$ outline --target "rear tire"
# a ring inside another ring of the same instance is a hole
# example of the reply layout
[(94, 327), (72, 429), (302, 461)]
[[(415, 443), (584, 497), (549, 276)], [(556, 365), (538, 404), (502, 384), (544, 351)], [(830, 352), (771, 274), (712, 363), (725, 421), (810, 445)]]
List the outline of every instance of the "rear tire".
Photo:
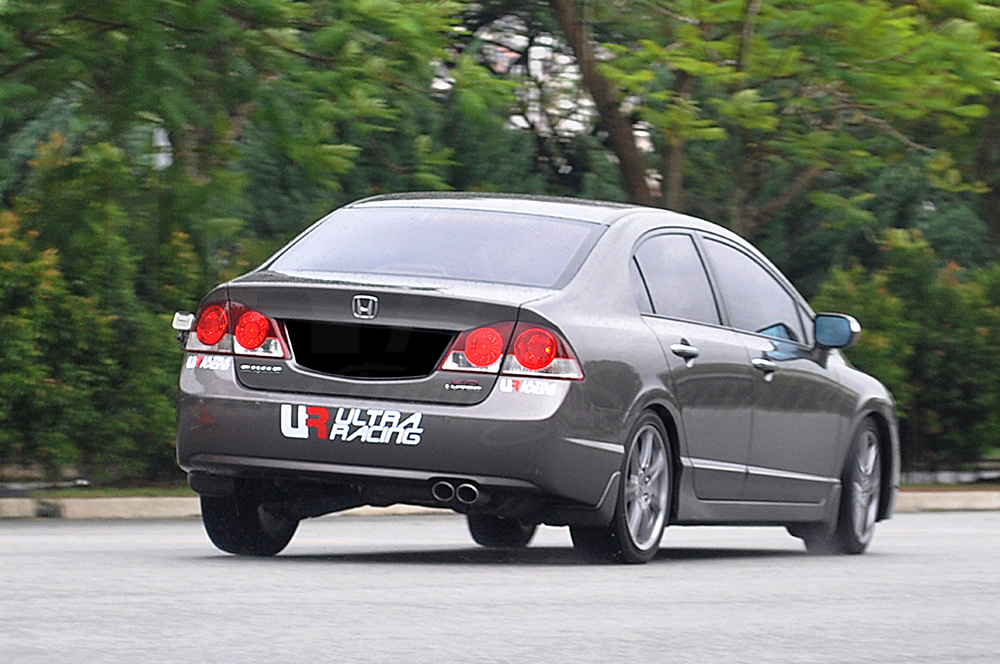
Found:
[(299, 520), (275, 515), (265, 509), (259, 492), (252, 484), (237, 482), (235, 494), (227, 496), (201, 496), (201, 510), (204, 527), (213, 544), (222, 551), (238, 555), (251, 556), (273, 556), (285, 548), (296, 531)]
[(469, 530), (475, 542), (482, 546), (490, 548), (522, 548), (527, 546), (531, 540), (537, 528), (536, 524), (525, 523), (520, 521), (487, 514), (468, 514), (467, 517)]
[(611, 523), (603, 528), (572, 526), (570, 530), (574, 547), (596, 561), (620, 563), (645, 563), (655, 557), (669, 516), (673, 489), (673, 471), (668, 440), (662, 421), (654, 414), (646, 411), (635, 425), (627, 443), (623, 460), (616, 507)]
[(861, 426), (856, 435), (846, 462), (842, 480), (842, 496), (836, 524), (832, 529), (821, 523), (795, 531), (789, 530), (804, 539), (807, 550), (816, 553), (860, 554), (866, 550), (873, 536), (880, 504), (882, 472), (882, 450), (879, 432), (876, 423), (869, 418)]

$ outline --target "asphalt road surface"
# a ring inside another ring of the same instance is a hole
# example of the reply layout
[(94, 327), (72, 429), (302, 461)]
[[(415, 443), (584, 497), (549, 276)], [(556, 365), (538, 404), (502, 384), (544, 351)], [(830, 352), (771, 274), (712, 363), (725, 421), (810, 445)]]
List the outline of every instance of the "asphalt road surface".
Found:
[(1000, 512), (902, 514), (880, 525), (868, 555), (844, 557), (811, 556), (780, 528), (669, 528), (659, 558), (645, 566), (589, 566), (573, 553), (566, 529), (542, 528), (529, 549), (512, 552), (483, 550), (470, 543), (463, 519), (457, 516), (331, 517), (304, 522), (288, 550), (274, 559), (248, 559), (225, 555), (212, 548), (198, 521), (0, 521), (0, 663), (258, 662), (705, 662), (1000, 663)]

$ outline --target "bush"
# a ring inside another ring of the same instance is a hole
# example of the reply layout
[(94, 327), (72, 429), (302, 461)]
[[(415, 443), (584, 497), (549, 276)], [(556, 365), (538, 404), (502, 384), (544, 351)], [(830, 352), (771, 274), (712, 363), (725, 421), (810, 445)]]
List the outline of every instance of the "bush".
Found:
[(979, 460), (984, 452), (1000, 442), (1000, 380), (995, 369), (1000, 363), (1000, 269), (966, 270), (953, 263), (942, 266), (931, 248), (918, 231), (890, 230), (883, 235), (884, 268), (870, 273), (857, 266), (847, 270), (835, 269), (813, 303), (817, 309), (855, 312), (866, 329), (858, 345), (846, 353), (853, 363), (883, 381), (897, 397), (905, 468), (931, 468), (959, 465)]

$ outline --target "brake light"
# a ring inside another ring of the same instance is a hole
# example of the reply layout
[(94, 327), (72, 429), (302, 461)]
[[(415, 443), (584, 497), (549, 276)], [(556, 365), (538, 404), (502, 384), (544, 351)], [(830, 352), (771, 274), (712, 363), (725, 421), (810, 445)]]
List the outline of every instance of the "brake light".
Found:
[(557, 342), (555, 337), (551, 332), (538, 328), (532, 328), (519, 334), (514, 344), (514, 356), (523, 367), (533, 371), (540, 371), (551, 365), (556, 358), (557, 348)]
[(470, 363), (477, 367), (489, 367), (498, 361), (503, 353), (504, 339), (498, 331), (489, 327), (475, 329), (468, 337), (464, 345), (465, 356)]
[(270, 328), (270, 324), (267, 318), (258, 312), (250, 310), (243, 314), (240, 318), (235, 330), (235, 337), (237, 342), (244, 348), (248, 350), (253, 350), (258, 348), (266, 341)]
[(221, 301), (205, 305), (196, 317), (195, 335), (189, 335), (185, 347), (187, 351), (259, 356), (280, 359), (287, 359), (291, 357), (283, 335), (282, 328), (277, 322), (261, 313), (236, 302)]
[(477, 328), (463, 332), (458, 336), (446, 354), (440, 369), (447, 371), (466, 371), (492, 373), (499, 371), (504, 350), (514, 327), (514, 323), (506, 322)]
[(524, 323), (503, 322), (466, 331), (459, 334), (448, 351), (440, 367), (442, 371), (475, 372), (522, 376), (543, 376), (577, 380), (583, 378), (582, 368), (567, 344), (558, 333), (546, 327)]
[(228, 317), (224, 308), (219, 305), (210, 305), (204, 309), (198, 319), (196, 327), (196, 335), (199, 341), (206, 346), (212, 346), (218, 343), (222, 338), (226, 332), (228, 327)]

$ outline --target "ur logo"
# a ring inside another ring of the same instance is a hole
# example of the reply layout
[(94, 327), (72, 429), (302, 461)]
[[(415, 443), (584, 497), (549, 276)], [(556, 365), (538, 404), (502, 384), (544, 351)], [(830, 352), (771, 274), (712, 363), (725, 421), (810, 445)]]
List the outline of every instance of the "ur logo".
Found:
[(376, 297), (367, 295), (357, 295), (353, 297), (352, 306), (352, 312), (354, 317), (360, 319), (372, 319), (377, 316), (378, 308), (378, 300)]

